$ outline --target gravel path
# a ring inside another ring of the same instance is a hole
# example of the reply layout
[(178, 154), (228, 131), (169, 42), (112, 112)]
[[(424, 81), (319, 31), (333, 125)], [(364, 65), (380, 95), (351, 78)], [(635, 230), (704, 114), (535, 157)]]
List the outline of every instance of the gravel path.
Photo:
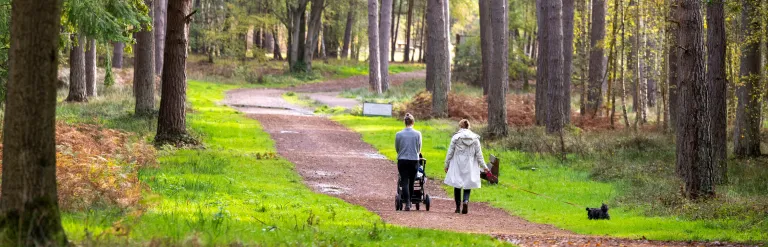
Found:
[[(288, 104), (280, 96), (284, 90), (262, 89), (231, 90), (225, 99), (225, 103), (247, 113), (249, 117), (258, 120), (275, 141), (278, 153), (296, 165), (296, 170), (304, 179), (304, 183), (317, 192), (333, 195), (351, 203), (358, 204), (379, 215), (388, 223), (404, 226), (474, 233), (490, 234), (499, 239), (523, 246), (723, 246), (719, 243), (699, 243), (632, 240), (580, 235), (548, 225), (532, 223), (483, 203), (471, 203), (469, 215), (454, 214), (454, 200), (441, 189), (441, 181), (428, 180), (427, 191), (432, 197), (433, 202), (430, 211), (416, 211), (406, 212), (393, 210), (397, 175), (396, 165), (383, 156), (373, 147), (361, 140), (360, 135), (327, 118), (316, 116), (307, 116), (307, 110)], [(325, 93), (351, 86), (365, 86), (366, 77), (354, 77), (350, 79), (332, 81), (295, 88), (290, 91), (313, 92), (331, 89)], [(420, 73), (400, 74), (397, 80), (405, 81), (410, 76), (424, 76)], [(434, 162), (427, 165), (440, 165)]]

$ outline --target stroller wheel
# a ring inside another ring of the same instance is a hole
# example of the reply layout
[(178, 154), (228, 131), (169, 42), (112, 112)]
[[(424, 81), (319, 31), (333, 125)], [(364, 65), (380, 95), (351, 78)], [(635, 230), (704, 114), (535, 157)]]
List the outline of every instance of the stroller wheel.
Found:
[(417, 211), (420, 210), (420, 204), (418, 203), (414, 205), (416, 206), (415, 207)]
[(429, 195), (425, 195), (425, 200), (424, 202), (425, 206), (425, 210), (429, 212), (430, 206), (431, 201)]
[(396, 211), (398, 211), (402, 210), (402, 205), (401, 201), (400, 196), (401, 195), (397, 194), (395, 200)]

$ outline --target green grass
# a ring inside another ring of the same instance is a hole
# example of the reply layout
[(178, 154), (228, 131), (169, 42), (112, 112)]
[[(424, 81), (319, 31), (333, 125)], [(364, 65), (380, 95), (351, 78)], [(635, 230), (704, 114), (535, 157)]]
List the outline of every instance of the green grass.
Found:
[[(207, 148), (194, 150), (169, 150), (161, 152), (158, 167), (142, 168), (139, 179), (148, 187), (143, 203), (143, 208), (128, 212), (111, 209), (95, 209), (87, 212), (63, 213), (63, 223), (70, 239), (87, 243), (95, 242), (104, 245), (123, 243), (145, 244), (152, 240), (156, 243), (191, 245), (199, 243), (205, 246), (221, 246), (237, 242), (264, 245), (358, 246), (425, 245), (437, 246), (460, 245), (504, 245), (488, 236), (399, 227), (382, 223), (381, 218), (361, 207), (347, 203), (337, 198), (313, 192), (305, 186), (291, 163), (281, 158), (258, 159), (275, 152), (274, 143), (257, 122), (231, 109), (217, 104), (223, 97), (226, 91), (237, 87), (232, 85), (197, 82), (189, 82), (188, 99), (195, 110), (187, 116), (192, 131), (201, 137)], [(68, 108), (67, 114), (74, 119), (79, 113)]]
[[(684, 215), (649, 216), (647, 209), (625, 206), (613, 206), (610, 211), (612, 217), (611, 221), (588, 221), (584, 207), (571, 205), (561, 202), (566, 201), (576, 204), (597, 207), (602, 202), (612, 203), (631, 192), (627, 181), (595, 181), (591, 170), (578, 168), (587, 166), (583, 163), (591, 160), (578, 160), (564, 165), (549, 155), (539, 155), (512, 150), (500, 149), (485, 150), (486, 160), (489, 154), (494, 154), (502, 160), (499, 185), (491, 186), (487, 184), (472, 194), (472, 201), (483, 201), (534, 222), (550, 224), (582, 234), (606, 235), (619, 237), (636, 238), (645, 238), (657, 240), (713, 240), (747, 242), (765, 242), (768, 238), (768, 225), (763, 218), (745, 218), (738, 215), (714, 219), (708, 218), (697, 218)], [(393, 145), (395, 133), (402, 128), (402, 121), (393, 118), (363, 117), (345, 115), (332, 117), (334, 120), (362, 134), (363, 140), (371, 144), (393, 161), (397, 157)], [(416, 128), (422, 132), (424, 138), (422, 152), (429, 161), (427, 174), (438, 179), (444, 179), (443, 163), (451, 135), (456, 129), (456, 123), (443, 120), (417, 121)], [(692, 211), (709, 210), (697, 203), (687, 203), (682, 207), (693, 207)], [(540, 193), (554, 199), (535, 196), (517, 189), (522, 188)], [(646, 174), (651, 179), (659, 174), (649, 171), (632, 171)], [(617, 162), (608, 164), (614, 167), (624, 164)]]
[[(346, 89), (341, 93), (341, 97), (357, 99), (361, 101), (381, 103), (404, 103), (412, 99), (415, 95), (424, 90), (425, 81), (422, 79), (408, 81), (400, 85), (391, 88), (387, 91), (380, 95), (371, 91), (367, 87), (352, 89)], [(482, 97), (482, 89), (477, 88), (463, 83), (453, 83), (451, 89), (452, 93), (465, 94), (478, 97)]]

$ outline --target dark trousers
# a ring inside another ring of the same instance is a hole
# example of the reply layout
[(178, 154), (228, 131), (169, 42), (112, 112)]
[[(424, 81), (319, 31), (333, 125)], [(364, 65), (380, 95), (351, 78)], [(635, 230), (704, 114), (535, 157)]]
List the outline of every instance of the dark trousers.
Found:
[(464, 189), (464, 192), (463, 201), (461, 199), (461, 190), (463, 189), (458, 188), (454, 188), (454, 196), (457, 210), (460, 208), (461, 202), (467, 202), (469, 201), (471, 190), (469, 189)]
[(406, 205), (410, 205), (411, 201), (411, 195), (413, 194), (414, 186), (414, 182), (416, 175), (418, 167), (418, 160), (398, 160), (398, 168), (402, 190), (403, 196), (405, 200)]

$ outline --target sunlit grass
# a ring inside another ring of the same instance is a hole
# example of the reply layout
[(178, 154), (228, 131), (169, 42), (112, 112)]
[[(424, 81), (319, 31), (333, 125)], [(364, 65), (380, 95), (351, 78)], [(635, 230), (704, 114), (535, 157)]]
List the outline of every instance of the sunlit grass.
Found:
[(141, 169), (139, 176), (148, 188), (142, 208), (127, 212), (110, 209), (96, 209), (86, 212), (64, 214), (63, 221), (70, 239), (87, 243), (91, 241), (104, 245), (123, 243), (145, 244), (151, 241), (170, 244), (220, 246), (237, 243), (266, 245), (359, 246), (425, 245), (432, 246), (467, 245), (504, 245), (488, 236), (406, 228), (384, 224), (377, 215), (363, 208), (333, 197), (312, 192), (302, 181), (291, 163), (274, 155), (274, 143), (257, 122), (229, 108), (216, 104), (223, 99), (224, 91), (237, 87), (230, 85), (196, 82), (189, 82), (188, 99), (194, 109), (187, 117), (192, 131), (202, 138), (205, 148), (192, 150), (169, 150), (162, 152), (158, 167)]
[[(493, 154), (501, 159), (500, 185), (489, 185), (485, 182), (482, 188), (472, 192), (472, 200), (483, 201), (534, 222), (550, 224), (579, 233), (634, 238), (645, 238), (659, 240), (710, 240), (752, 242), (763, 242), (768, 239), (767, 226), (759, 219), (745, 221), (738, 217), (719, 219), (691, 219), (680, 216), (663, 216), (657, 217), (647, 216), (641, 210), (615, 206), (610, 209), (611, 221), (591, 221), (586, 218), (585, 206), (597, 207), (603, 202), (611, 202), (627, 191), (621, 183), (601, 182), (593, 181), (589, 172), (570, 167), (571, 163), (561, 164), (559, 160), (547, 155), (536, 155), (513, 150), (484, 150), (485, 155)], [(371, 144), (391, 160), (397, 159), (393, 144), (396, 132), (403, 128), (403, 123), (399, 119), (376, 117), (344, 116), (333, 116), (334, 120), (362, 134), (363, 140)], [(457, 130), (456, 123), (443, 120), (417, 121), (415, 128), (422, 132), (424, 138), (422, 152), (429, 161), (427, 168), (428, 175), (440, 180), (444, 178), (443, 163), (451, 135)], [(545, 195), (538, 196), (519, 190), (519, 187)], [(623, 165), (617, 162), (615, 166)], [(574, 206), (564, 202), (579, 205)]]

